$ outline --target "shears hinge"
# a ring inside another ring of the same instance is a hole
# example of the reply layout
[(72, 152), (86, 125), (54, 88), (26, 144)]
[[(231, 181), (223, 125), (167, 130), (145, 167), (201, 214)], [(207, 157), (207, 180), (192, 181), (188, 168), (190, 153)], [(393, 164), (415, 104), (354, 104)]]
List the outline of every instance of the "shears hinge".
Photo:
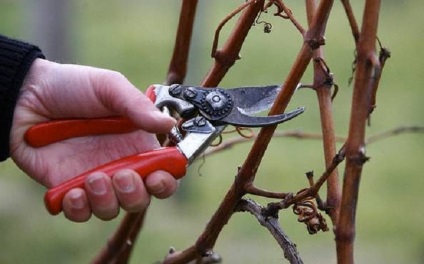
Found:
[(197, 117), (187, 121), (182, 125), (182, 129), (186, 131), (187, 133), (185, 137), (182, 141), (177, 144), (178, 147), (187, 159), (190, 165), (200, 154), (204, 152), (217, 137), (225, 128), (227, 126), (213, 126), (209, 121), (202, 117)]

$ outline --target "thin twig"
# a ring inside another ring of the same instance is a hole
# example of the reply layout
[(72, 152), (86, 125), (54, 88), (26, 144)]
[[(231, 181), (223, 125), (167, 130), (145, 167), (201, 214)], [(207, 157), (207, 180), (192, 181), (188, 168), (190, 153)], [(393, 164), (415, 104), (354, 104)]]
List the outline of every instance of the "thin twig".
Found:
[[(270, 2), (277, 6), (279, 10), (278, 12), (273, 15), (278, 16), (279, 16), (290, 20), (296, 28), (302, 35), (303, 36), (304, 35), (306, 31), (304, 28), (294, 16), (291, 10), (286, 6), (282, 0), (270, 0)], [(283, 11), (285, 15), (280, 14), (282, 13)]]
[(300, 191), (295, 195), (287, 195), (284, 199), (282, 205), (284, 206), (276, 208), (279, 210), (287, 208), (292, 205), (296, 204), (302, 201), (316, 198), (318, 192), (322, 186), (327, 180), (330, 175), (345, 158), (345, 149), (346, 148), (342, 147), (337, 154), (333, 159), (332, 163), (328, 166), (324, 172), (316, 182), (310, 187), (304, 189)]
[(342, 3), (344, 7), (351, 29), (352, 33), (355, 43), (356, 44), (358, 43), (360, 34), (359, 28), (357, 23), (349, 0), (341, 0)]
[[(331, 93), (331, 88), (334, 83), (332, 74), (324, 59), (324, 53), (323, 46), (321, 46), (314, 51), (314, 73), (313, 86), (317, 95), (320, 113), (321, 129), (323, 137), (323, 145), (325, 164), (327, 168), (332, 162), (333, 158), (336, 154), (336, 143), (337, 139), (335, 135), (335, 130), (332, 103), (333, 97)], [(327, 212), (331, 219), (334, 227), (336, 225), (339, 212), (340, 201), (341, 193), (339, 185), (339, 177), (338, 170), (334, 169), (328, 177), (327, 186), (327, 194), (326, 203), (330, 209)], [(317, 8), (316, 0), (306, 0), (308, 23), (311, 24)]]
[[(214, 64), (202, 82), (201, 86), (208, 87), (216, 87), (226, 74), (229, 69), (239, 58), (239, 54), (244, 41), (264, 3), (264, 0), (251, 0), (244, 4), (238, 10), (243, 10), (243, 12), (226, 42), (221, 49), (214, 48), (214, 52), (213, 56), (215, 60)], [(224, 21), (229, 18), (228, 17), (224, 19)]]
[(406, 133), (424, 133), (424, 126), (402, 126), (396, 128), (379, 133), (371, 136), (367, 138), (366, 143), (367, 145), (372, 144), (378, 141), (385, 139), (389, 137)]
[[(424, 126), (401, 126), (385, 131), (376, 134), (368, 137), (366, 141), (366, 145), (372, 144), (385, 139), (389, 137), (406, 133), (424, 133)], [(244, 137), (236, 137), (232, 138), (222, 141), (219, 145), (211, 147), (205, 152), (204, 156), (209, 156), (234, 147), (239, 144), (252, 142), (259, 136), (255, 134), (251, 137), (248, 138)], [(298, 130), (291, 131), (276, 131), (273, 136), (275, 138), (282, 138), (286, 137), (291, 138), (301, 139), (322, 140), (323, 138), (322, 134), (317, 133), (305, 132)], [(341, 143), (345, 143), (347, 138), (346, 137), (336, 136), (335, 138), (336, 142)]]
[(258, 204), (252, 200), (242, 199), (236, 207), (235, 211), (248, 212), (255, 216), (259, 223), (266, 228), (267, 228), (272, 235), (276, 240), (284, 252), (284, 256), (290, 263), (295, 264), (295, 263), (299, 264), (303, 262), (298, 251), (297, 250), (296, 246), (285, 233), (282, 229), (278, 221), (278, 218), (270, 216), (265, 216), (262, 214), (263, 208)]
[[(252, 142), (258, 138), (257, 133), (253, 136), (248, 138), (244, 137), (237, 137), (231, 138), (227, 140), (222, 141), (219, 145), (208, 148), (204, 155), (207, 156), (226, 150), (235, 146), (241, 143), (247, 143)], [(274, 138), (278, 138), (285, 137), (300, 139), (309, 139), (318, 140), (323, 138), (322, 134), (316, 133), (311, 133), (305, 132), (298, 130), (293, 130), (291, 131), (276, 131), (273, 135)], [(336, 141), (339, 142), (344, 143), (346, 139), (345, 137), (336, 137)]]
[(250, 0), (248, 1), (237, 8), (228, 15), (220, 22), (215, 31), (215, 33), (212, 46), (211, 55), (212, 58), (215, 58), (219, 41), (219, 36), (222, 29), (226, 24), (229, 21), (236, 15), (238, 14), (244, 9), (251, 4), (254, 0)]
[(182, 4), (177, 32), (175, 42), (172, 58), (171, 59), (165, 84), (176, 84), (174, 83), (182, 84), (186, 75), (188, 58), (195, 16), (196, 14), (198, 0), (183, 0)]
[(270, 198), (277, 199), (284, 199), (290, 194), (285, 193), (268, 191), (263, 189), (258, 188), (251, 183), (250, 183), (245, 187), (246, 193), (253, 195)]

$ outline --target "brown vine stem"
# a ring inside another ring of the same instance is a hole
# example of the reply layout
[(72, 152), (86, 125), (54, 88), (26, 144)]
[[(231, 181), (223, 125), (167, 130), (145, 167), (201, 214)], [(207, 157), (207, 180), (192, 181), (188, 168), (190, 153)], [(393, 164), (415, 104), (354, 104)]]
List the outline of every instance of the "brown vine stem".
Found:
[(215, 58), (217, 51), (219, 40), (219, 36), (222, 29), (226, 24), (229, 21), (235, 16), (240, 13), (240, 12), (251, 4), (251, 3), (256, 0), (252, 0), (248, 1), (237, 8), (223, 19), (219, 24), (215, 31), (215, 33), (212, 46), (211, 55), (212, 58)]
[(375, 84), (375, 73), (379, 71), (379, 62), (376, 53), (375, 47), (380, 5), (380, 0), (366, 0), (365, 5), (361, 33), (359, 38), (358, 45), (357, 67), (355, 75), (355, 83), (354, 87), (348, 137), (346, 144), (346, 162), (342, 196), (340, 213), (336, 233), (336, 242), (338, 263), (354, 263), (354, 252), (355, 222), (359, 188), (361, 175), (363, 166), (367, 159), (365, 155), (365, 135), (366, 121), (369, 113), (370, 101), (372, 90)]
[(174, 47), (172, 58), (169, 65), (168, 74), (165, 82), (167, 85), (174, 84), (182, 84), (186, 75), (187, 69), (187, 64), (194, 22), (195, 17), (197, 8), (198, 0), (183, 0), (182, 4), (177, 32)]
[(120, 263), (124, 264), (129, 262), (132, 252), (133, 248), (141, 229), (142, 229), (145, 217), (147, 213), (147, 211), (146, 211), (141, 214), (138, 214), (139, 217), (135, 220), (134, 220), (130, 230), (129, 235), (127, 239), (123, 244), (121, 250), (115, 259), (116, 259), (115, 263), (117, 264)]
[[(147, 212), (141, 212), (139, 213), (127, 213), (121, 222), (114, 234), (112, 235), (107, 244), (97, 255), (92, 262), (96, 264), (111, 263), (128, 263), (132, 250), (142, 226), (146, 213)], [(177, 34), (175, 42), (173, 55), (170, 63), (166, 81), (167, 84), (178, 83), (183, 83), (186, 74), (188, 58), (192, 32), (197, 6), (198, 0), (183, 0), (181, 9)]]
[(226, 74), (229, 69), (239, 58), (239, 53), (246, 37), (257, 16), (264, 4), (264, 0), (255, 0), (250, 2), (249, 0), (247, 8), (243, 4), (243, 11), (232, 32), (226, 42), (221, 49), (217, 49), (213, 55), (215, 59), (214, 64), (206, 76), (202, 83), (202, 86), (207, 87), (216, 87)]
[(358, 25), (355, 18), (351, 5), (349, 0), (341, 0), (342, 3), (344, 7), (349, 23), (351, 28), (352, 34), (354, 38), (355, 44), (357, 44), (359, 39), (360, 34)]
[[(314, 74), (313, 87), (317, 94), (320, 113), (321, 126), (322, 130), (325, 165), (327, 167), (331, 164), (336, 152), (336, 141), (332, 105), (331, 87), (333, 86), (333, 80), (330, 72), (326, 65), (323, 65), (324, 53), (323, 47), (322, 46), (314, 51)], [(340, 194), (339, 179), (339, 175), (336, 167), (331, 173), (327, 181), (327, 192), (326, 207), (330, 209), (327, 212), (331, 219), (334, 227), (336, 225), (339, 211), (341, 192)], [(310, 24), (317, 7), (317, 0), (306, 0), (306, 3), (308, 22)]]
[(126, 263), (132, 251), (126, 248), (132, 248), (135, 240), (130, 240), (131, 233), (132, 233), (140, 229), (142, 226), (144, 218), (144, 213), (127, 213), (121, 222), (118, 228), (101, 251), (97, 255), (92, 261), (91, 263), (95, 264), (112, 263)]

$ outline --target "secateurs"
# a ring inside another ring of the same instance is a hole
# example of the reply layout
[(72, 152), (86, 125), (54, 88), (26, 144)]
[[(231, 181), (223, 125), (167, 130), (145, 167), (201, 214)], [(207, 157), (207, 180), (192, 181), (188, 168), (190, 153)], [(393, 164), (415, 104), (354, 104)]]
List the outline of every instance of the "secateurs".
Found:
[[(260, 127), (278, 124), (289, 120), (304, 112), (303, 106), (291, 112), (279, 115), (269, 116), (253, 116), (253, 114), (269, 109), (272, 105), (279, 90), (280, 86), (244, 87), (231, 89), (211, 88), (177, 85), (166, 86), (162, 85), (150, 85), (145, 94), (163, 111), (169, 111), (169, 107), (175, 111), (185, 120), (180, 127), (175, 127), (168, 135), (170, 139), (174, 141), (175, 146), (162, 148), (147, 152), (133, 155), (110, 162), (88, 171), (48, 191), (45, 196), (46, 207), (51, 214), (59, 214), (62, 209), (62, 201), (66, 193), (73, 188), (84, 188), (85, 178), (90, 174), (97, 171), (101, 171), (111, 176), (117, 171), (124, 168), (136, 170), (140, 176), (144, 177), (157, 170), (167, 171), (177, 179), (185, 175), (187, 167), (217, 138), (227, 125), (250, 127)], [(84, 119), (56, 120), (36, 125), (30, 128), (26, 133), (25, 138), (29, 145), (36, 147), (40, 147), (69, 138), (92, 135), (132, 132), (138, 128), (128, 120), (123, 118), (102, 118), (98, 119)]]

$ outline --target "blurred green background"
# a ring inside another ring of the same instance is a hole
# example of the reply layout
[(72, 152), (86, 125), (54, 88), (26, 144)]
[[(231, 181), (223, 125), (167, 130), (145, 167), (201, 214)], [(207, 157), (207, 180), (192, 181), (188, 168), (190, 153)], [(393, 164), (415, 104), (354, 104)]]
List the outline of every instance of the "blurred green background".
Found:
[[(172, 51), (181, 1), (91, 0), (0, 0), (0, 33), (33, 42), (41, 46), (48, 58), (62, 62), (84, 64), (112, 69), (122, 72), (134, 83), (141, 88), (164, 81)], [(367, 146), (367, 155), (372, 158), (364, 167), (358, 205), (355, 253), (358, 263), (424, 263), (424, 211), (422, 203), (424, 148), (424, 136), (420, 134), (401, 134)], [(83, 224), (70, 223), (63, 216), (51, 217), (44, 208), (42, 200), (45, 189), (30, 179), (9, 160), (0, 164), (0, 263), (88, 263), (105, 243), (118, 224), (120, 219), (108, 222), (93, 219)], [(135, 247), (132, 263), (152, 263), (163, 258), (170, 246), (182, 249), (192, 244), (200, 233), (234, 179), (237, 168), (244, 160), (251, 144), (244, 144), (194, 163), (188, 176), (183, 179), (178, 193), (170, 199), (153, 201), (144, 229)], [(422, 41), (424, 36), (423, 18), (424, 8), (422, 1), (386, 1), (382, 5), (378, 35), (384, 46), (391, 50), (392, 56), (385, 67), (378, 95), (378, 107), (372, 117), (372, 126), (367, 128), (367, 136), (401, 126), (424, 125), (424, 93), (422, 87), (424, 80)], [(282, 83), (301, 45), (302, 39), (290, 22), (275, 18), (270, 14), (262, 14), (261, 19), (273, 24), (272, 34), (263, 34), (263, 25), (256, 25), (251, 31), (241, 53), (241, 57), (220, 85), (225, 87)], [(278, 191), (296, 191), (306, 186), (305, 172), (313, 169), (318, 176), (324, 171), (321, 141), (276, 138), (272, 141), (258, 174), (257, 186)], [(354, 50), (351, 33), (340, 2), (336, 0), (328, 25), (325, 50), (326, 60), (332, 71), (340, 88), (334, 107), (337, 134), (345, 137), (348, 127), (352, 88), (348, 83), (351, 72)], [(248, 214), (235, 214), (217, 242), (216, 250), (224, 257), (224, 263), (282, 263), (282, 252), (269, 234)], [(210, 50), (214, 31), (220, 20), (243, 1), (200, 1), (186, 83), (198, 84), (211, 65)], [(336, 263), (334, 237), (332, 231), (310, 236), (303, 225), (298, 223), (295, 216), (289, 210), (280, 214), (282, 227), (298, 246), (305, 263)], [(308, 132), (320, 132), (316, 95), (310, 90), (300, 90), (289, 107), (306, 106), (308, 110), (301, 117), (280, 126), (281, 130), (297, 129)], [(303, 1), (284, 1), (291, 7), (296, 17), (306, 26)], [(230, 22), (220, 38), (222, 43), (234, 22)], [(362, 17), (360, 2), (355, 8), (358, 20)], [(309, 83), (312, 75), (309, 69), (302, 82)], [(339, 168), (342, 175), (344, 164)]]

